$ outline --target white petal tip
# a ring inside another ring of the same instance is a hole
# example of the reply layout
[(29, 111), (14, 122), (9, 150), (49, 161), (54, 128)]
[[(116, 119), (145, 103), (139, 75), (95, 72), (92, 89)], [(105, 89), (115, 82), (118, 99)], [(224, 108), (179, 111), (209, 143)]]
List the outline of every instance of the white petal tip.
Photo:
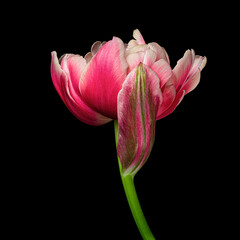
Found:
[(135, 29), (133, 32), (133, 34), (134, 40), (135, 38), (139, 45), (140, 44), (145, 44), (145, 42), (142, 36), (142, 35), (138, 29)]
[(207, 62), (207, 57), (204, 56), (203, 60), (199, 68), (200, 70), (201, 71), (205, 66)]

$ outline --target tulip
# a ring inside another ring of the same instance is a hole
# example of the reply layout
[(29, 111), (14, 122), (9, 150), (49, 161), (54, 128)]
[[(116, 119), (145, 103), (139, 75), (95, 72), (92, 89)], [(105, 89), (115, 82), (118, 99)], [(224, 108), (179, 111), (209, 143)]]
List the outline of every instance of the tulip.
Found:
[(121, 176), (128, 201), (135, 220), (143, 239), (154, 239), (145, 219), (137, 197), (133, 181), (135, 175), (148, 159), (154, 143), (156, 121), (170, 114), (182, 100), (185, 95), (193, 90), (198, 84), (200, 80), (200, 74), (206, 63), (206, 57), (199, 56), (192, 50), (187, 50), (182, 58), (177, 63), (172, 70), (168, 55), (164, 48), (154, 42), (146, 44), (139, 30), (134, 30), (133, 35), (134, 39), (130, 41), (126, 46), (120, 38), (114, 37), (111, 41), (105, 42), (95, 42), (92, 47), (90, 52), (83, 57), (79, 55), (69, 54), (64, 55), (58, 60), (56, 52), (52, 52), (51, 73), (53, 83), (58, 93), (65, 104), (72, 113), (81, 121), (87, 124), (98, 126), (114, 120), (116, 142), (119, 165)]

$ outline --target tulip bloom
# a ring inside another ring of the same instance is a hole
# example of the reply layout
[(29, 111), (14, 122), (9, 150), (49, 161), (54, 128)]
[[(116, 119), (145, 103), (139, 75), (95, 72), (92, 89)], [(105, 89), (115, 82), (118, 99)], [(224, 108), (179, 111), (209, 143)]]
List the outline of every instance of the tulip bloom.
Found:
[(115, 131), (118, 157), (121, 175), (125, 191), (136, 222), (144, 239), (154, 239), (148, 227), (143, 215), (139, 214), (141, 208), (138, 202), (136, 194), (129, 194), (129, 191), (134, 192), (133, 183), (133, 178), (147, 160), (153, 147), (155, 135), (155, 127), (156, 121), (170, 114), (177, 106), (186, 94), (193, 90), (198, 84), (200, 80), (200, 73), (206, 63), (206, 57), (195, 55), (194, 50), (187, 50), (182, 58), (177, 63), (172, 70), (168, 55), (164, 48), (154, 42), (146, 44), (139, 30), (134, 30), (133, 35), (134, 39), (125, 45), (120, 38), (115, 37), (111, 40), (107, 42), (95, 42), (92, 47), (90, 52), (83, 57), (79, 55), (67, 54), (58, 59), (56, 52), (52, 52), (51, 73), (53, 83), (58, 93), (65, 104), (72, 113), (81, 121), (91, 125), (102, 125), (115, 119)]

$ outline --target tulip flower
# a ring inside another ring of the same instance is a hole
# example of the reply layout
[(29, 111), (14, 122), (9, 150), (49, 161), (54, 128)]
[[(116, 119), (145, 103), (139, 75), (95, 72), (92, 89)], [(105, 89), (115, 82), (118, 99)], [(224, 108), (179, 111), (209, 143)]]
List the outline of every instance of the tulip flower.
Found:
[(87, 124), (98, 126), (102, 125), (114, 120), (116, 142), (120, 173), (124, 188), (132, 213), (143, 239), (155, 239), (147, 223), (138, 200), (133, 180), (136, 173), (140, 170), (147, 160), (153, 147), (155, 136), (155, 129), (156, 121), (170, 114), (182, 100), (185, 95), (193, 90), (198, 84), (200, 80), (200, 74), (206, 63), (206, 58), (195, 54), (194, 50), (187, 50), (182, 58), (177, 63), (172, 70), (168, 55), (164, 48), (154, 42), (146, 44), (139, 30), (134, 30), (133, 35), (134, 39), (125, 45), (120, 38), (115, 37), (111, 40), (107, 42), (95, 42), (92, 47), (90, 52), (83, 57), (79, 55), (69, 54), (64, 55), (58, 60), (56, 52), (52, 52), (51, 73), (53, 83), (58, 93), (65, 104), (72, 113), (81, 121)]

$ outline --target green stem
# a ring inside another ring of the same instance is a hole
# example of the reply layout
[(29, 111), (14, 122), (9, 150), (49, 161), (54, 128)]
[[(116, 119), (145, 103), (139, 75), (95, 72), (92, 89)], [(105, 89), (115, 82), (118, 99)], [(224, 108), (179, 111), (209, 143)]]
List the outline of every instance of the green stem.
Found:
[[(134, 178), (131, 174), (127, 175), (123, 175), (119, 158), (118, 158), (120, 173), (123, 185), (128, 202), (133, 216), (137, 226), (140, 232), (143, 239), (146, 240), (155, 240), (155, 239), (152, 233), (144, 216), (136, 191), (134, 183)], [(115, 134), (116, 144), (117, 146), (118, 138), (118, 122), (114, 121)]]

